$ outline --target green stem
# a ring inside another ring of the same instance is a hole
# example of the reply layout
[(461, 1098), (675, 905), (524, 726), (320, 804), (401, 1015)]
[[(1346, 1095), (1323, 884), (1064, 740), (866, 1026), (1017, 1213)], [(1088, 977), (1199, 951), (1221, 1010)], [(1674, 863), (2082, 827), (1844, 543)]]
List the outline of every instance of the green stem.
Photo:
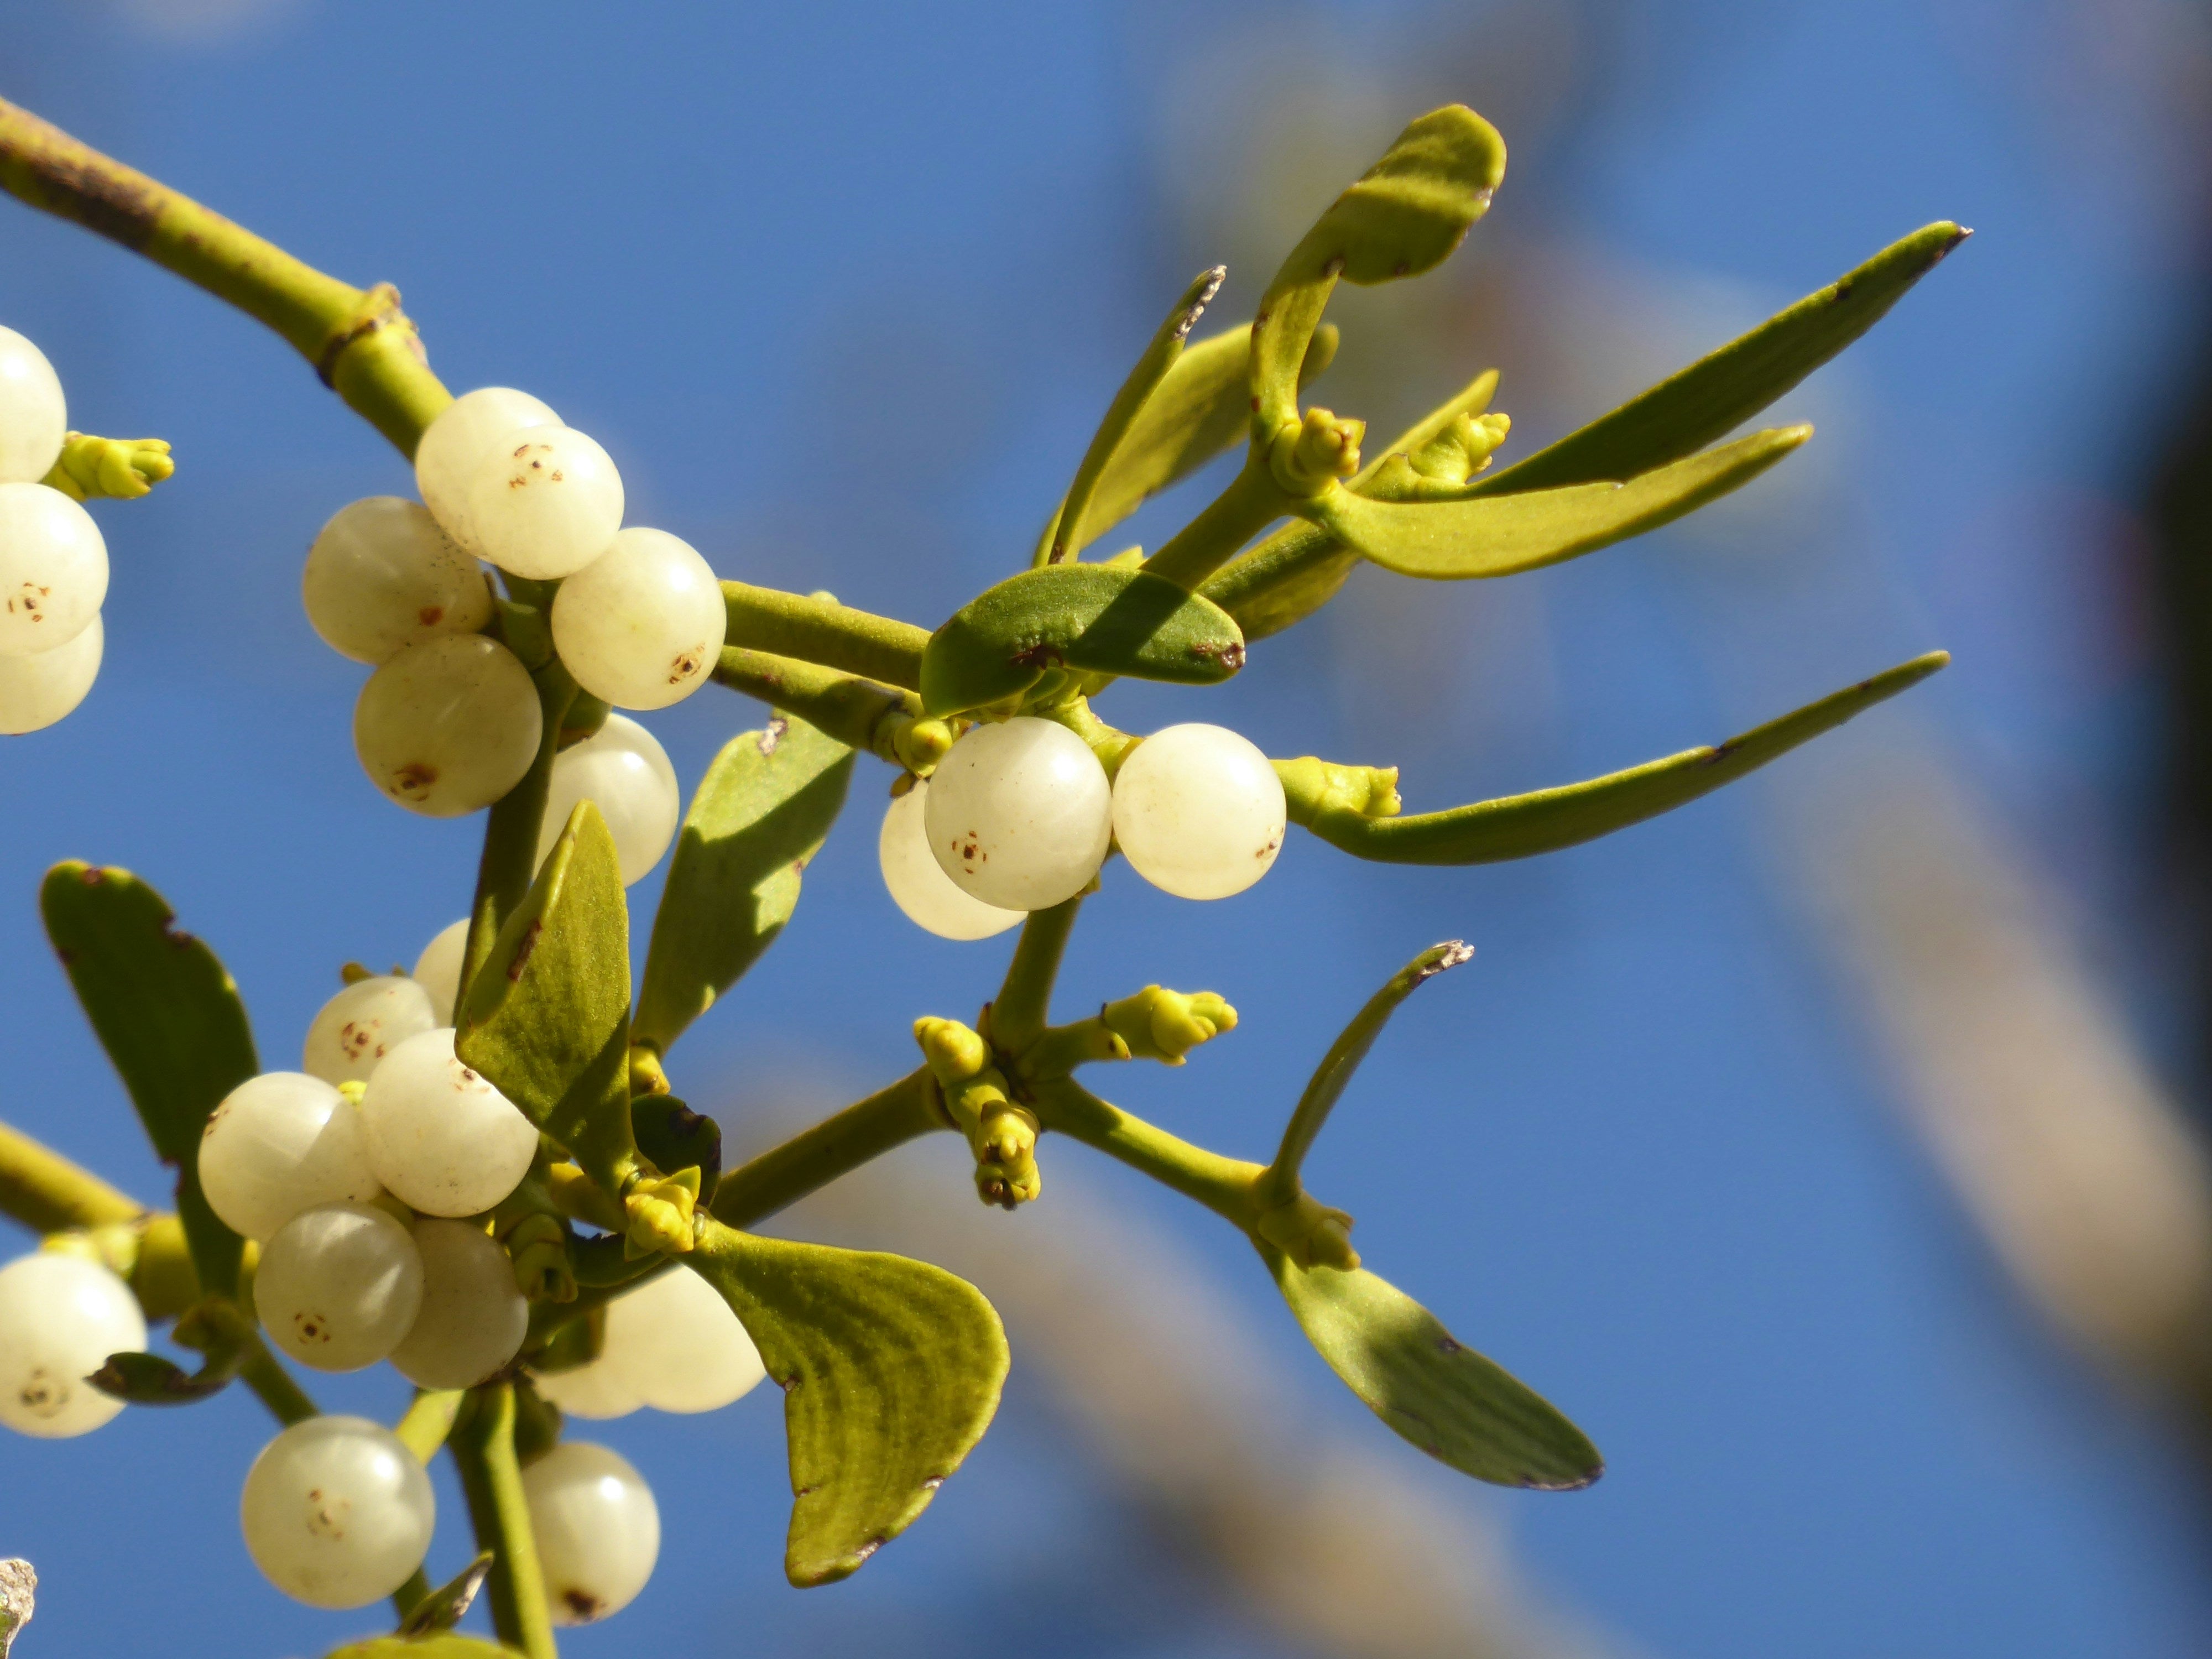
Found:
[(930, 636), (927, 629), (845, 606), (830, 599), (800, 596), (726, 580), (721, 583), (727, 613), (726, 645), (793, 657), (911, 690), (919, 690), (921, 653)]
[[(793, 658), (736, 646), (724, 647), (713, 678), (726, 688), (757, 698), (776, 710), (797, 716), (833, 738), (894, 765), (909, 766), (923, 757), (912, 735), (917, 724), (945, 732), (941, 722), (923, 720), (919, 698), (912, 692)], [(932, 766), (943, 751), (939, 747), (926, 762)]]
[(450, 1435), (465, 1396), (464, 1389), (418, 1390), (410, 1406), (393, 1431), (422, 1463), (428, 1464)]
[(1198, 517), (1144, 562), (1143, 570), (1168, 579), (1188, 591), (1195, 591), (1212, 573), (1231, 560), (1245, 544), (1286, 510), (1285, 493), (1272, 477), (1263, 459), (1251, 459), (1225, 489)]
[(479, 1549), (493, 1551), (495, 1558), (486, 1589), (494, 1624), (500, 1640), (533, 1659), (555, 1659), (557, 1652), (514, 1442), (516, 1412), (514, 1384), (501, 1382), (471, 1389), (447, 1443), (459, 1473)]
[(1249, 1234), (1256, 1224), (1261, 1210), (1255, 1196), (1262, 1166), (1244, 1160), (1230, 1158), (1188, 1142), (1096, 1097), (1068, 1079), (1041, 1082), (1036, 1088), (1036, 1109), (1043, 1128), (1069, 1135), (1135, 1169), (1210, 1209)]
[(1050, 999), (1066, 945), (1083, 901), (1080, 894), (1058, 905), (1028, 915), (998, 997), (990, 1006), (989, 1034), (993, 1045), (1005, 1054), (1020, 1055), (1043, 1034), (1048, 1016)]
[(71, 1228), (87, 1228), (135, 1221), (146, 1212), (142, 1206), (68, 1159), (4, 1123), (0, 1123), (0, 1212), (40, 1235)]
[(747, 1228), (891, 1149), (927, 1133), (951, 1127), (936, 1103), (934, 1087), (925, 1066), (722, 1176), (712, 1207), (714, 1217), (731, 1227)]
[(542, 727), (539, 752), (522, 781), (489, 810), (456, 1010), (466, 1004), (468, 987), (490, 955), (501, 927), (520, 905), (537, 874), (537, 854), (562, 721), (578, 689), (557, 659), (550, 659), (532, 670), (541, 703)]
[(246, 1357), (239, 1375), (276, 1419), (286, 1427), (318, 1415), (319, 1409), (269, 1350), (258, 1331), (248, 1335)]
[(0, 186), (35, 207), (82, 225), (162, 266), (266, 325), (301, 353), (342, 398), (410, 456), (422, 428), (452, 398), (428, 368), (415, 326), (398, 308), (398, 293), (386, 283), (363, 290), (326, 275), (196, 202), (99, 152), (20, 107), (0, 100)]

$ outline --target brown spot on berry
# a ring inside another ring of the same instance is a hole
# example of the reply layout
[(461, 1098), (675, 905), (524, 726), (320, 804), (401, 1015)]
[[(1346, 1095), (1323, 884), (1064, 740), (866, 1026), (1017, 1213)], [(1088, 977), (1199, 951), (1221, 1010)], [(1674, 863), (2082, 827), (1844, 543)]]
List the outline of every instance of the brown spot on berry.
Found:
[(441, 621), (445, 613), (443, 606), (431, 605), (421, 608), (418, 611), (418, 620), (424, 627), (434, 627)]
[(436, 782), (440, 775), (438, 769), (427, 763), (416, 762), (402, 766), (394, 775), (392, 788), (395, 793), (420, 799), (425, 797)]
[(588, 1622), (600, 1616), (605, 1604), (599, 1599), (579, 1589), (570, 1588), (562, 1591), (561, 1598), (564, 1606), (580, 1621)]

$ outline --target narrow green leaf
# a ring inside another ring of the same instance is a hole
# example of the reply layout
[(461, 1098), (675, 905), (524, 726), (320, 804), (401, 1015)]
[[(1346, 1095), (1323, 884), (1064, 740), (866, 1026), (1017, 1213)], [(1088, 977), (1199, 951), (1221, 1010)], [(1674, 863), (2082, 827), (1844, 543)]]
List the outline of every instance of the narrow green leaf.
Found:
[(654, 921), (634, 1028), (635, 1039), (663, 1052), (750, 968), (781, 932), (798, 902), (803, 871), (823, 845), (844, 801), (853, 765), (853, 751), (798, 718), (779, 715), (763, 731), (741, 732), (724, 747), (699, 785), (688, 812)]
[(1656, 816), (1721, 787), (1928, 678), (1949, 663), (1948, 653), (1935, 652), (1912, 659), (1716, 746), (1698, 748), (1584, 782), (1412, 817), (1374, 817), (1322, 804), (1292, 802), (1292, 815), (1323, 840), (1355, 856), (1376, 861), (1430, 865), (1466, 865), (1532, 856), (1585, 842)]
[(1895, 243), (1849, 273), (1613, 411), (1480, 483), (1475, 494), (1504, 495), (1635, 476), (1700, 450), (1759, 413), (1872, 327), (1909, 289), (1972, 234), (1953, 222), (1938, 221)]
[[(1209, 578), (1198, 591), (1231, 613), (1249, 643), (1286, 629), (1328, 604), (1342, 587), (1358, 556), (1318, 525), (1297, 520), (1281, 527)], [(1421, 451), (1462, 418), (1486, 412), (1499, 379), (1496, 370), (1488, 370), (1400, 436), (1344, 486), (1353, 493), (1378, 501), (1402, 499), (1392, 491), (1407, 483), (1405, 472), (1389, 463)]]
[(1338, 541), (1378, 565), (1401, 574), (1441, 580), (1502, 576), (1563, 561), (1661, 526), (1749, 482), (1799, 447), (1812, 434), (1808, 426), (1764, 431), (1620, 483), (1595, 483), (1509, 495), (1486, 495), (1455, 501), (1384, 502), (1338, 489), (1316, 499), (1314, 516)]
[(1260, 1250), (1294, 1316), (1319, 1353), (1360, 1399), (1400, 1437), (1463, 1474), (1495, 1484), (1543, 1490), (1571, 1490), (1591, 1485), (1603, 1472), (1602, 1459), (1589, 1439), (1559, 1411), (1501, 1368), (1462, 1344), (1425, 1308), (1387, 1281), (1365, 1269), (1298, 1268), (1279, 1251), (1262, 1243)]
[(999, 1316), (976, 1289), (939, 1267), (894, 1255), (788, 1242), (738, 1231), (703, 1218), (697, 1247), (683, 1260), (714, 1285), (740, 1318), (786, 1398), (786, 1420), (794, 1504), (787, 1554), (787, 1577), (802, 1589), (847, 1577), (915, 1520), (984, 1433), (996, 1409), (1010, 1358)]
[(576, 1156), (580, 1165), (608, 1193), (618, 1193), (635, 1163), (629, 1108), (628, 1048), (630, 990), (626, 906), (614, 842), (595, 803), (580, 802), (520, 907), (502, 927), (486, 963), (467, 988), (456, 1044), (458, 1058), (485, 1077), (546, 1133)]
[(1264, 1187), (1284, 1200), (1296, 1194), (1304, 1158), (1351, 1079), (1395, 1012), (1415, 989), (1432, 978), (1473, 958), (1473, 949), (1460, 940), (1448, 940), (1428, 948), (1396, 972), (1367, 1002), (1334, 1042), (1310, 1080), (1285, 1131), (1279, 1152), (1262, 1179)]
[(1159, 327), (1113, 399), (1080, 463), (1053, 526), (1049, 528), (1036, 563), (1060, 563), (1073, 558), (1080, 547), (1073, 534), (1087, 514), (1100, 477), (1142, 411), (1152, 400), (1185, 351), (1188, 335), (1218, 292), (1226, 274), (1225, 266), (1210, 267), (1192, 281)]
[(970, 602), (933, 634), (921, 659), (921, 696), (926, 714), (940, 717), (1018, 696), (1052, 667), (1189, 684), (1211, 684), (1227, 679), (1243, 666), (1245, 644), (1233, 621), (1218, 606), (1157, 575), (1126, 567), (1075, 563), (1028, 570), (1000, 583)]
[(98, 1038), (118, 1071), (158, 1156), (178, 1169), (178, 1209), (201, 1285), (219, 1295), (234, 1292), (243, 1242), (216, 1218), (199, 1191), (197, 1150), (207, 1119), (226, 1094), (259, 1070), (249, 1024), (234, 981), (206, 945), (174, 927), (174, 914), (158, 891), (128, 872), (71, 861), (53, 867), (41, 886), (41, 910), (48, 934)]
[[(1248, 366), (1252, 325), (1245, 323), (1188, 346), (1167, 371), (1123, 434), (1097, 479), (1079, 526), (1066, 539), (1071, 558), (1130, 515), (1146, 500), (1193, 474), (1247, 434), (1250, 416)], [(1301, 390), (1324, 372), (1335, 355), (1340, 336), (1334, 325), (1322, 324), (1310, 340), (1297, 376)], [(1065, 502), (1040, 542), (1036, 562), (1045, 564), (1065, 513)]]
[(1505, 148), (1495, 129), (1465, 106), (1454, 105), (1422, 115), (1408, 125), (1384, 155), (1328, 209), (1285, 261), (1263, 297), (1255, 319), (1249, 382), (1255, 432), (1270, 434), (1297, 415), (1296, 375), (1337, 278), (1364, 285), (1425, 273), (1453, 252), (1486, 207), (1504, 172)]

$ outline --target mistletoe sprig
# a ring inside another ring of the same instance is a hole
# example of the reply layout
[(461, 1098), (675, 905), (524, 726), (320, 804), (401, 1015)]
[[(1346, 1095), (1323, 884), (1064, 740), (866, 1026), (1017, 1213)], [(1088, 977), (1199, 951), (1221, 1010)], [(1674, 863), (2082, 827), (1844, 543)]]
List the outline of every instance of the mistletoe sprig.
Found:
[[(94, 1426), (121, 1403), (185, 1405), (243, 1380), (287, 1425), (247, 1479), (248, 1541), (281, 1586), (326, 1606), (395, 1596), (404, 1626), (347, 1654), (483, 1653), (449, 1629), (483, 1583), (503, 1644), (544, 1659), (554, 1626), (613, 1612), (643, 1584), (659, 1534), (650, 1492), (616, 1454), (566, 1436), (563, 1417), (720, 1405), (764, 1371), (783, 1391), (794, 1501), (785, 1565), (795, 1585), (845, 1577), (916, 1518), (989, 1425), (1010, 1359), (998, 1316), (975, 1287), (926, 1262), (775, 1238), (757, 1230), (781, 1208), (908, 1139), (949, 1131), (970, 1147), (980, 1199), (1009, 1209), (1040, 1200), (1053, 1136), (1097, 1149), (1194, 1200), (1243, 1231), (1321, 1357), (1394, 1431), (1458, 1470), (1499, 1484), (1567, 1491), (1598, 1478), (1598, 1452), (1567, 1418), (1360, 1262), (1352, 1217), (1307, 1190), (1307, 1158), (1364, 1056), (1411, 993), (1470, 955), (1455, 941), (1424, 950), (1368, 1000), (1324, 1055), (1267, 1163), (1195, 1146), (1094, 1093), (1091, 1068), (1144, 1060), (1180, 1067), (1238, 1024), (1222, 995), (1146, 985), (1079, 1019), (1054, 1023), (1056, 971), (1103, 861), (1117, 848), (1147, 880), (1194, 899), (1238, 891), (1266, 873), (1291, 823), (1358, 859), (1447, 866), (1531, 856), (1623, 829), (1728, 783), (1937, 671), (1942, 653), (1914, 659), (1722, 744), (1535, 793), (1407, 814), (1395, 768), (1261, 752), (1218, 726), (1125, 732), (1093, 707), (1124, 677), (1203, 688), (1236, 676), (1249, 648), (1327, 605), (1358, 561), (1425, 580), (1502, 577), (1579, 556), (1661, 526), (1753, 480), (1808, 440), (1808, 427), (1731, 434), (1869, 327), (1966, 234), (1933, 224), (1612, 413), (1510, 466), (1492, 467), (1510, 432), (1487, 372), (1377, 453), (1360, 422), (1304, 401), (1339, 344), (1323, 314), (1335, 285), (1405, 280), (1441, 264), (1491, 205), (1506, 158), (1496, 131), (1457, 105), (1419, 118), (1291, 250), (1249, 322), (1193, 339), (1224, 273), (1206, 271), (1178, 298), (1120, 389), (1027, 562), (931, 630), (811, 596), (724, 580), (676, 538), (622, 524), (621, 482), (599, 447), (526, 394), (494, 388), (455, 400), (434, 378), (394, 289), (344, 285), (21, 111), (0, 104), (0, 185), (161, 263), (276, 329), (416, 465), (423, 506), (379, 497), (340, 514), (311, 557), (306, 597), (319, 632), (376, 668), (356, 720), (362, 762), (392, 798), (421, 812), (489, 811), (473, 907), (405, 976), (356, 972), (308, 1035), (307, 1075), (263, 1073), (236, 987), (151, 888), (127, 872), (70, 863), (48, 875), (41, 901), (54, 945), (156, 1149), (179, 1170), (175, 1213), (155, 1216), (11, 1130), (0, 1127), (0, 1207), (47, 1236), (49, 1261), (114, 1317), (71, 1322), (14, 1266), (0, 1272), (0, 1419), (37, 1433)], [(909, 1073), (745, 1164), (724, 1170), (717, 1127), (675, 1094), (674, 1045), (758, 962), (788, 921), (863, 752), (895, 769), (880, 843), (886, 883), (910, 917), (952, 939), (1021, 930), (1000, 985), (976, 1012), (922, 1012)], [(767, 703), (771, 718), (728, 740), (675, 824), (675, 782), (649, 733), (610, 709), (658, 708), (711, 681)], [(327, 1370), (392, 1360), (421, 1390), (396, 1427), (319, 1415), (271, 1349)], [(1085, 556), (1119, 521), (1243, 439), (1244, 465), (1219, 495), (1157, 551)], [(441, 1591), (421, 1572), (435, 1516), (420, 1464), (445, 1446), (464, 1477), (476, 1560)], [(165, 445), (70, 439), (49, 488), (129, 496), (167, 468)], [(641, 982), (630, 981), (627, 887), (674, 838)], [(349, 1493), (358, 1524), (336, 1541), (300, 1505), (308, 1480)], [(144, 1319), (168, 1318), (196, 1370), (144, 1352)]]

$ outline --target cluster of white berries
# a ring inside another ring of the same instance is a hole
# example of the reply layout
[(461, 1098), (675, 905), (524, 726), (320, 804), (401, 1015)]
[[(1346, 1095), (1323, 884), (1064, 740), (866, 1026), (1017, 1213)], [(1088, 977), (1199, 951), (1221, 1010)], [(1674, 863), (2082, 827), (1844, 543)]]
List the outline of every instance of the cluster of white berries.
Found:
[[(495, 610), (481, 559), (518, 578), (562, 581), (550, 618), (553, 644), (582, 690), (616, 707), (647, 710), (672, 705), (706, 683), (722, 646), (726, 617), (718, 581), (704, 558), (683, 540), (657, 529), (621, 527), (624, 498), (620, 474), (600, 446), (528, 393), (493, 386), (461, 396), (427, 427), (414, 457), (420, 502), (374, 496), (343, 508), (320, 532), (307, 559), (302, 595), (314, 629), (341, 653), (374, 666), (356, 706), (356, 750), (370, 777), (390, 799), (429, 817), (463, 816), (501, 799), (526, 773), (543, 738), (543, 713), (528, 672), (508, 647), (483, 634)], [(569, 770), (590, 780), (569, 789), (568, 803), (593, 798), (615, 827), (629, 880), (651, 868), (675, 830), (675, 778), (659, 744), (634, 721), (609, 720), (608, 729), (562, 756)], [(556, 835), (567, 810), (547, 818)]]
[[(204, 1195), (223, 1224), (258, 1245), (252, 1300), (270, 1344), (302, 1364), (348, 1372), (386, 1360), (418, 1388), (448, 1390), (479, 1384), (510, 1366), (527, 1334), (528, 1305), (485, 1218), (526, 1175), (540, 1144), (536, 1127), (492, 1085), (455, 1058), (452, 1025), (469, 924), (464, 918), (429, 941), (411, 974), (357, 979), (329, 1000), (309, 1024), (299, 1072), (264, 1073), (234, 1089), (210, 1117), (197, 1158)], [(435, 1522), (433, 1492), (416, 1459), (388, 1428), (355, 1416), (319, 1416), (284, 1430), (264, 1449), (246, 1476), (240, 1513), (249, 1553), (276, 1587), (312, 1606), (353, 1608), (392, 1594), (422, 1562)], [(108, 1267), (75, 1255), (42, 1251), (0, 1267), (0, 1425), (44, 1438), (83, 1435), (112, 1419), (123, 1404), (86, 1381), (114, 1352), (143, 1351), (148, 1330), (132, 1290)], [(764, 1375), (757, 1349), (726, 1302), (698, 1275), (678, 1267), (611, 1303), (600, 1354), (583, 1366), (538, 1378), (543, 1395), (578, 1418), (611, 1419), (647, 1406), (675, 1413), (716, 1410), (745, 1395)], [(524, 1481), (555, 1623), (581, 1624), (620, 1610), (642, 1589), (658, 1558), (659, 1519), (652, 1493), (635, 1469), (607, 1448), (565, 1441), (525, 1468)]]
[(16, 331), (0, 326), (0, 733), (25, 733), (52, 725), (75, 709), (89, 690), (100, 667), (105, 638), (100, 613), (110, 578), (104, 538), (89, 514), (72, 497), (41, 483), (60, 456), (67, 434), (65, 398), (58, 377), (40, 349)]
[(1144, 879), (1179, 897), (1216, 900), (1245, 890), (1268, 871), (1280, 850), (1286, 823), (1285, 792), (1269, 759), (1241, 734), (1218, 726), (1184, 723), (1158, 731), (1127, 753), (1111, 782), (1088, 744), (1063, 725), (1033, 716), (973, 726), (957, 741), (933, 774), (893, 799), (880, 831), (878, 854), (886, 886), (902, 910), (921, 927), (951, 939), (985, 939), (1013, 926), (1028, 912), (1062, 902), (1086, 888), (1115, 845)]

